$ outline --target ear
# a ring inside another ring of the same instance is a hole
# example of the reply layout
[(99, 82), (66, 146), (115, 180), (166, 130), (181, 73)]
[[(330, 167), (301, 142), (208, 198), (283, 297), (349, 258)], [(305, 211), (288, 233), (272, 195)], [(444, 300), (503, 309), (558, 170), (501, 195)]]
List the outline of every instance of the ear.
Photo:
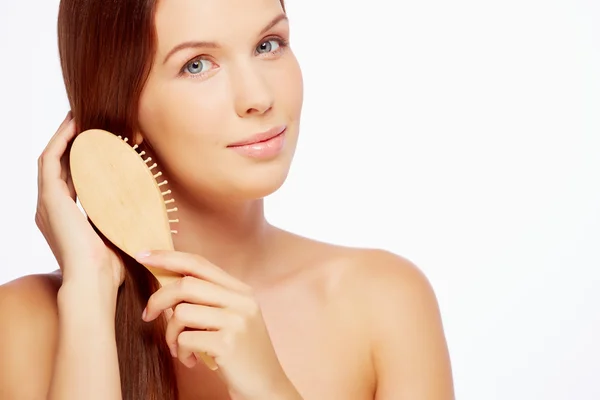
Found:
[(135, 131), (133, 134), (133, 144), (140, 145), (143, 143), (144, 139), (143, 135), (139, 131)]

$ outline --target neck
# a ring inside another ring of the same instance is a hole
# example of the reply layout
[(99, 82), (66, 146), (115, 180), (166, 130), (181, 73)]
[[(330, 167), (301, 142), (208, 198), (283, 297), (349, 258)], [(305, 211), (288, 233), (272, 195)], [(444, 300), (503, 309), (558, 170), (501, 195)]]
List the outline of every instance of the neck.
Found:
[(172, 226), (179, 232), (173, 235), (174, 246), (177, 251), (187, 252), (197, 254), (223, 269), (233, 276), (241, 280), (250, 280), (253, 275), (262, 275), (268, 267), (267, 258), (269, 248), (267, 244), (276, 228), (268, 224), (264, 216), (264, 203), (262, 199), (236, 203), (214, 205), (200, 204), (184, 198), (177, 198), (177, 210), (176, 217), (180, 221)]

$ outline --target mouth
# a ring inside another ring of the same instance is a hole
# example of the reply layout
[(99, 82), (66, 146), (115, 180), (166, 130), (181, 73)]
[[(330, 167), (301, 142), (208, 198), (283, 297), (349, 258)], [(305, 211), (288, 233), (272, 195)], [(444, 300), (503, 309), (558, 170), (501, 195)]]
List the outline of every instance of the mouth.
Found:
[(231, 148), (246, 146), (250, 146), (270, 141), (280, 136), (284, 133), (286, 129), (286, 125), (282, 125), (270, 129), (266, 131), (256, 134), (244, 140), (230, 144), (226, 147)]
[(284, 125), (269, 130), (250, 137), (245, 140), (231, 144), (227, 147), (242, 156), (256, 160), (264, 160), (262, 161), (272, 160), (278, 157), (282, 152), (285, 146), (285, 137), (288, 128)]

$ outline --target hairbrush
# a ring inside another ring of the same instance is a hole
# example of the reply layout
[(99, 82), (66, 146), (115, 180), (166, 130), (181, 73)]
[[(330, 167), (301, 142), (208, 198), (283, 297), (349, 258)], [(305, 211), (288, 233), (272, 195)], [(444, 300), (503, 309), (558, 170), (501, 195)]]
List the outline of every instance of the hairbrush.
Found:
[[(101, 129), (89, 129), (77, 135), (72, 144), (70, 152), (70, 168), (75, 191), (83, 209), (96, 228), (113, 244), (125, 253), (134, 258), (138, 252), (146, 250), (174, 250), (172, 235), (178, 233), (173, 227), (179, 220), (173, 216), (177, 211), (166, 180), (162, 178), (162, 173), (157, 170), (157, 164), (135, 145), (131, 146), (126, 139)], [(182, 276), (173, 272), (149, 266), (144, 266), (152, 273), (162, 287)], [(197, 354), (211, 370), (216, 370), (217, 366), (214, 360), (206, 354)]]

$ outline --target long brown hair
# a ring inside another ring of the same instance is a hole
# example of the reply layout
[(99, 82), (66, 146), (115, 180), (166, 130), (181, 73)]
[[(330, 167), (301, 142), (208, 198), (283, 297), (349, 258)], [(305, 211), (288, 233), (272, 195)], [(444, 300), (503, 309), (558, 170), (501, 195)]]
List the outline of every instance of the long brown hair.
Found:
[[(151, 69), (157, 41), (154, 23), (157, 0), (138, 0), (116, 1), (94, 0), (60, 0), (58, 19), (58, 45), (63, 77), (70, 106), (79, 132), (94, 128), (101, 129), (133, 139), (133, 133), (138, 131), (138, 111), (140, 96)], [(160, 286), (155, 278), (142, 266), (125, 254), (119, 251), (126, 265), (126, 278), (118, 293), (116, 315), (116, 340), (118, 353), (122, 395), (123, 400), (176, 400), (178, 395), (176, 377), (172, 358), (165, 342), (165, 321), (160, 318), (149, 325), (141, 320), (141, 314), (150, 296)]]

